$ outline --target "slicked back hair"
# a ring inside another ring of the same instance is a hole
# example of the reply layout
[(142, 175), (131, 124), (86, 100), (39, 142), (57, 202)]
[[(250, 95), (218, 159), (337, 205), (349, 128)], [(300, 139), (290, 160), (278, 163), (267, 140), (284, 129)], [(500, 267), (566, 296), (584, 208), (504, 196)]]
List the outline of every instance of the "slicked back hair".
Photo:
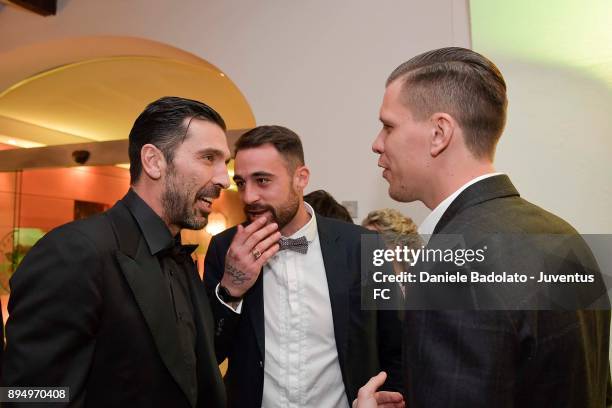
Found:
[(199, 101), (177, 97), (163, 97), (148, 105), (135, 121), (129, 135), (130, 181), (132, 185), (138, 181), (142, 172), (141, 149), (146, 144), (153, 144), (163, 153), (167, 162), (171, 165), (173, 160), (175, 151), (186, 138), (191, 120), (196, 119), (212, 122), (216, 124), (225, 131), (226, 127), (224, 120), (213, 108)]
[(296, 168), (305, 164), (302, 144), (298, 135), (294, 132), (286, 127), (274, 125), (257, 126), (243, 134), (236, 142), (235, 147), (235, 154), (242, 150), (259, 147), (268, 144), (273, 146), (285, 160), (289, 172), (292, 173)]
[(457, 122), (464, 132), (466, 145), (475, 157), (493, 159), (496, 146), (505, 126), (507, 106), (506, 86), (503, 76), (495, 64), (480, 54), (468, 49), (457, 47), (447, 47), (423, 53), (398, 66), (387, 79), (386, 86), (397, 80), (403, 81), (401, 96), (403, 102), (410, 110), (417, 120), (425, 120), (438, 111), (450, 114)]

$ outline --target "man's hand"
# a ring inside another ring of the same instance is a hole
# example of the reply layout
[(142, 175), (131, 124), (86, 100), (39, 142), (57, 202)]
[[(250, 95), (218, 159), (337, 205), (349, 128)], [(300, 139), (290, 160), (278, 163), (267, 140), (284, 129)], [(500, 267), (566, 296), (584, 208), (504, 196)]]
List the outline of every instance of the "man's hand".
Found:
[(369, 380), (358, 392), (358, 398), (353, 401), (352, 408), (405, 408), (405, 403), (402, 395), (398, 392), (376, 391), (379, 387), (383, 385), (388, 375), (383, 371)]
[(226, 256), (224, 274), (220, 284), (227, 289), (233, 297), (241, 297), (251, 288), (256, 281), (263, 266), (270, 258), (278, 252), (279, 248), (278, 242), (281, 236), (276, 223), (266, 224), (266, 217), (259, 217), (246, 227), (239, 225)]

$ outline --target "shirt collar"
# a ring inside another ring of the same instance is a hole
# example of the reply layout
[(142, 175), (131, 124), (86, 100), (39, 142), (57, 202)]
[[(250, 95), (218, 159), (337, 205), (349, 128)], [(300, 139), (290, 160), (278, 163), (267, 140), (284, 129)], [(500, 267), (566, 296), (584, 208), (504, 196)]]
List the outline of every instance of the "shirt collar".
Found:
[(153, 210), (134, 190), (130, 188), (123, 201), (131, 212), (139, 227), (148, 246), (150, 252), (153, 256), (165, 249), (171, 248), (176, 245), (180, 245), (180, 232), (176, 237), (172, 237), (170, 231), (164, 222)]
[(304, 207), (305, 205), (306, 210), (311, 216), (309, 221), (297, 231), (288, 238), (297, 238), (301, 236), (305, 236), (308, 242), (312, 243), (317, 236), (318, 233), (317, 228), (317, 223), (315, 214), (314, 210), (308, 203), (304, 202)]
[(418, 229), (418, 233), (425, 236), (424, 239), (427, 240), (427, 236), (431, 235), (442, 216), (455, 199), (467, 188), (473, 184), (484, 179), (498, 175), (503, 174), (499, 172), (490, 173), (479, 176), (469, 181), (462, 186), (436, 206), (420, 225)]

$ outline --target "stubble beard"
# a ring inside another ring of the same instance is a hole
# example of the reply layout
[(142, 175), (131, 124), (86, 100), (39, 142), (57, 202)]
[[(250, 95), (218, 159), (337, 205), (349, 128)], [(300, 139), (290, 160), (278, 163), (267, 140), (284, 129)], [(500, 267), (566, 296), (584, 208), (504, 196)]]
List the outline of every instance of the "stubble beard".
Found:
[[(220, 190), (216, 185), (208, 185), (199, 190), (197, 194), (191, 194), (194, 188), (192, 184), (181, 183), (175, 172), (174, 166), (169, 166), (165, 186), (161, 199), (164, 216), (169, 225), (176, 225), (182, 228), (197, 230), (204, 228), (207, 224), (208, 220), (208, 213), (203, 213), (198, 217), (199, 210), (196, 207), (197, 200), (201, 197), (215, 198), (219, 196)], [(182, 190), (179, 186), (185, 187)]]

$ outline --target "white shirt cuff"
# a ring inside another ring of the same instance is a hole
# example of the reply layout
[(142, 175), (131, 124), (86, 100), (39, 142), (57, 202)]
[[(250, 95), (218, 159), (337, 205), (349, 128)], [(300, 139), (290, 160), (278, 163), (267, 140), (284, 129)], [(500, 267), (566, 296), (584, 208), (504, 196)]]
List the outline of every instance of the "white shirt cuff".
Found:
[(242, 306), (243, 302), (241, 299), (235, 309), (233, 307), (222, 300), (219, 295), (219, 289), (220, 283), (216, 285), (215, 292), (215, 293), (218, 300), (224, 305), (235, 313), (237, 314), (241, 314)]

